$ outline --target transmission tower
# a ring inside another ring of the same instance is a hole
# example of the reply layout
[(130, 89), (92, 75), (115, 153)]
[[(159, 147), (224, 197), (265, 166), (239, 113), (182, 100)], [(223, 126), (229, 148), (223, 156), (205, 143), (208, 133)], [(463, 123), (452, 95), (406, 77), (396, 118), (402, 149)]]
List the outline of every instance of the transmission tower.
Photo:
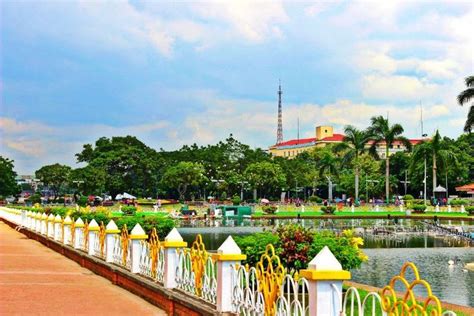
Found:
[(281, 82), (279, 82), (278, 99), (278, 118), (277, 137), (277, 142), (275, 143), (279, 144), (283, 142), (283, 136), (282, 117), (282, 97)]

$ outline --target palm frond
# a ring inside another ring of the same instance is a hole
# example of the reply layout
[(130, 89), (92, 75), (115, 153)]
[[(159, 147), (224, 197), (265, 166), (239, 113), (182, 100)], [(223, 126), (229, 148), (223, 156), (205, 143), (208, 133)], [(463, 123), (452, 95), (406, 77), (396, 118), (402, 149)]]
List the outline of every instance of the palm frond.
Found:
[(465, 78), (465, 83), (467, 87), (474, 87), (474, 76), (469, 76)]
[(474, 99), (474, 88), (468, 88), (460, 93), (457, 98), (459, 104), (462, 105), (469, 102), (473, 97)]

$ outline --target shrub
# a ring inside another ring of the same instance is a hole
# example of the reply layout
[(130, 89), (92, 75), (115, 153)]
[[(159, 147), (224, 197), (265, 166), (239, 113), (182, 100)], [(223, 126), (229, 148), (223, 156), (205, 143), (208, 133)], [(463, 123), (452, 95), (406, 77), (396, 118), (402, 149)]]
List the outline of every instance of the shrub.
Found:
[(136, 207), (132, 206), (123, 206), (121, 209), (121, 210), (125, 216), (133, 216), (135, 215), (137, 210)]
[(315, 203), (320, 203), (322, 202), (322, 198), (319, 197), (315, 195), (313, 195), (309, 197), (309, 201)]
[(234, 195), (232, 198), (232, 201), (233, 205), (238, 206), (236, 205), (240, 205), (241, 201), (240, 197), (238, 195)]
[(424, 213), (427, 207), (425, 206), (427, 205), (421, 204), (414, 204), (412, 207), (412, 208), (415, 214), (416, 213)]
[(280, 240), (282, 250), (280, 256), (282, 259), (284, 266), (289, 270), (299, 270), (305, 268), (310, 259), (308, 258), (308, 254), (313, 238), (313, 232), (309, 229), (305, 228), (300, 225), (287, 225), (278, 227), (276, 231)]
[(65, 200), (64, 197), (59, 197), (55, 199), (54, 202), (54, 203), (63, 204), (64, 204)]
[(266, 205), (262, 206), (262, 211), (266, 214), (273, 214), (277, 211), (277, 207), (274, 205)]
[(84, 207), (87, 205), (88, 201), (88, 197), (86, 196), (80, 196), (78, 200), (76, 202), (79, 206)]
[(307, 256), (312, 259), (326, 246), (327, 246), (342, 265), (343, 269), (348, 270), (360, 267), (361, 264), (368, 259), (366, 255), (358, 247), (364, 243), (361, 237), (354, 237), (352, 231), (346, 229), (340, 236), (336, 236), (331, 232), (324, 232), (316, 233)]
[(471, 215), (474, 215), (474, 206), (469, 206), (464, 209)]
[(407, 201), (410, 200), (414, 200), (414, 199), (413, 195), (407, 194), (405, 196), (404, 194), (403, 200)]
[(275, 249), (277, 254), (281, 253), (280, 239), (275, 233), (271, 232), (263, 232), (245, 236), (234, 236), (235, 241), (243, 253), (247, 255), (247, 259), (241, 263), (245, 264), (249, 264), (251, 266), (255, 266), (260, 259), (261, 255), (265, 252), (266, 246), (271, 243)]
[[(52, 207), (51, 209), (50, 207), (50, 214), (51, 212), (54, 216), (59, 215), (63, 218), (66, 216), (69, 211), (69, 209), (65, 207)], [(45, 213), (49, 214), (49, 212), (46, 211), (48, 208), (45, 208), (45, 212)]]
[(134, 226), (138, 223), (143, 227), (144, 225), (144, 217), (130, 216), (123, 216), (119, 218), (114, 218), (114, 220), (119, 229), (121, 230), (126, 223), (128, 232), (130, 233)]
[(147, 234), (150, 234), (153, 228), (156, 228), (157, 233), (160, 239), (162, 241), (175, 226), (175, 224), (173, 220), (156, 216), (148, 216), (143, 219), (143, 223), (140, 224), (143, 228)]
[(322, 206), (320, 210), (326, 214), (333, 214), (335, 211), (335, 207), (333, 206)]
[(469, 204), (469, 200), (463, 199), (452, 199), (454, 200), (450, 200), (449, 203), (450, 205), (455, 206), (467, 205)]
[(37, 193), (36, 193), (32, 195), (28, 198), (28, 201), (33, 205), (37, 203), (41, 204), (41, 195)]

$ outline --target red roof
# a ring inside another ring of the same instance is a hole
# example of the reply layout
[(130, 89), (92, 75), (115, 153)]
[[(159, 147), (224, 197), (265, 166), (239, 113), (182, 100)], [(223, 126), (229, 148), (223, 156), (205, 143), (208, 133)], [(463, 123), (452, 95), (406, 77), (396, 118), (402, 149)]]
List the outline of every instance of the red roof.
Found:
[(467, 184), (462, 186), (456, 187), (456, 191), (466, 191), (466, 192), (470, 191), (474, 191), (474, 183), (469, 183), (471, 184)]
[(341, 134), (333, 134), (333, 136), (322, 138), (324, 139), (322, 139), (318, 141), (333, 142), (342, 142), (344, 139), (345, 135)]
[(304, 144), (310, 143), (315, 141), (317, 139), (315, 138), (307, 138), (305, 139), (295, 139), (283, 142), (275, 145), (276, 146), (280, 147), (281, 146), (290, 146)]

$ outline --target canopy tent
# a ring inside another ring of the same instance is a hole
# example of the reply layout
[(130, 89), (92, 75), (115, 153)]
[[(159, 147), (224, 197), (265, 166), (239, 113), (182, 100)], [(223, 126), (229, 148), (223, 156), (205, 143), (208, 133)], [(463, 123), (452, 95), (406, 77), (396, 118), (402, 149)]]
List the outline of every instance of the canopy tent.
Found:
[(467, 184), (462, 186), (456, 187), (456, 191), (461, 192), (470, 192), (474, 191), (474, 183), (469, 183), (471, 184)]
[(434, 190), (435, 193), (445, 193), (446, 191), (446, 189), (440, 185), (438, 185)]
[(117, 194), (117, 197), (116, 195), (115, 200), (130, 199), (136, 199), (136, 197), (132, 195), (125, 192), (122, 194)]

